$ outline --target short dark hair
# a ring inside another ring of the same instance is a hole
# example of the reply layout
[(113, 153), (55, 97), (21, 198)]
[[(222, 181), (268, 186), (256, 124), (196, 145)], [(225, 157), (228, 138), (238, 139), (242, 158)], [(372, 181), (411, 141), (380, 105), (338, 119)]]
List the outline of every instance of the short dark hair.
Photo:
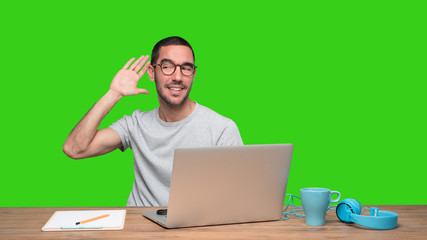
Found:
[(195, 57), (194, 52), (190, 44), (184, 39), (180, 37), (176, 36), (172, 36), (161, 40), (158, 42), (157, 42), (152, 51), (151, 60), (151, 65), (152, 65), (156, 64), (157, 60), (158, 60), (160, 48), (164, 46), (175, 45), (181, 45), (189, 47), (191, 49), (193, 56), (193, 61), (195, 61)]

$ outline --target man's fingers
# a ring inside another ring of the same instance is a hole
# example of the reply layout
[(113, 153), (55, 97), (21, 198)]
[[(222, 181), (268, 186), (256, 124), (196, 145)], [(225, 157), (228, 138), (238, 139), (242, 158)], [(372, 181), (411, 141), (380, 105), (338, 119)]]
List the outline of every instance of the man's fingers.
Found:
[(125, 70), (129, 68), (130, 64), (135, 60), (135, 58), (131, 58), (125, 65), (123, 68), (124, 70), (125, 68)]
[(139, 58), (131, 65), (130, 70), (131, 70), (135, 71), (138, 65), (138, 64), (146, 57), (143, 55)]
[[(137, 72), (142, 68), (147, 60), (148, 60), (149, 56), (149, 55), (143, 55), (140, 57), (135, 61), (135, 58), (131, 58), (125, 65), (123, 68), (125, 70), (131, 70)], [(142, 73), (141, 77), (143, 75)]]
[(148, 59), (149, 57), (149, 55), (146, 55), (146, 57), (145, 55), (134, 69), (135, 72), (138, 72), (144, 65)]
[(138, 74), (139, 79), (140, 78), (144, 75), (148, 68), (151, 63), (151, 61), (148, 61), (143, 68)]

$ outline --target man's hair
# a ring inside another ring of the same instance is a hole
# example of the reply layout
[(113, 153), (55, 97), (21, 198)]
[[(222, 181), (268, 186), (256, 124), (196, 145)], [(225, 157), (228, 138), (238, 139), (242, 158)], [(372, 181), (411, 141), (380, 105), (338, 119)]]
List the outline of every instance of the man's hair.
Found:
[(158, 60), (160, 48), (164, 46), (175, 45), (181, 45), (189, 47), (191, 49), (193, 56), (193, 61), (195, 61), (195, 57), (194, 52), (190, 44), (184, 39), (180, 37), (176, 36), (172, 36), (161, 40), (155, 45), (152, 51), (151, 60), (151, 65), (152, 65), (156, 64), (157, 60)]

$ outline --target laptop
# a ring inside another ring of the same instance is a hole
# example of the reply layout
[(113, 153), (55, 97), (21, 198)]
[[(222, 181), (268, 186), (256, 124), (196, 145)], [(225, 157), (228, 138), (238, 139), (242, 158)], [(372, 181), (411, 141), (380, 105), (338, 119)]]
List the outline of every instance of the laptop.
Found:
[(180, 148), (175, 150), (169, 195), (168, 208), (164, 210), (143, 212), (143, 216), (166, 228), (174, 228), (264, 221), (279, 220), (281, 216), (293, 150), (293, 144), (273, 144), (265, 145), (228, 146), (195, 148)]

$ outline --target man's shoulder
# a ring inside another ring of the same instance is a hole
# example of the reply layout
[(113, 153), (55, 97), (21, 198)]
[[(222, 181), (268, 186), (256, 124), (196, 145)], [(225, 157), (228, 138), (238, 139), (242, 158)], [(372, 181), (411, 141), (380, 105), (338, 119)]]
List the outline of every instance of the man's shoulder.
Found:
[(204, 127), (202, 128), (213, 134), (215, 140), (213, 145), (222, 146), (234, 146), (234, 145), (238, 146), (243, 144), (238, 128), (236, 124), (233, 120), (218, 113), (205, 106), (200, 106), (199, 114), (201, 118), (199, 123)]
[(220, 114), (213, 110), (207, 107), (200, 104), (198, 104), (199, 106), (199, 117), (206, 121), (213, 122), (215, 122), (219, 124), (232, 124), (234, 123), (233, 120)]

